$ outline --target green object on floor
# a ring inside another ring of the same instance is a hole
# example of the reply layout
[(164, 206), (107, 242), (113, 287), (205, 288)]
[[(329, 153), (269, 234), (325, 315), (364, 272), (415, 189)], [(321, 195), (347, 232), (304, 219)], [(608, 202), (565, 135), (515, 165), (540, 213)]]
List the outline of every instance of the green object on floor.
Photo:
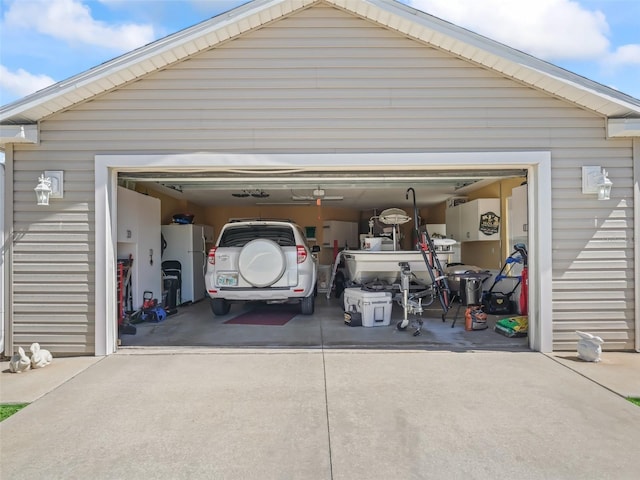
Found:
[(23, 403), (19, 404), (0, 404), (0, 421), (2, 421), (28, 405), (28, 403)]
[(516, 317), (510, 317), (497, 321), (495, 326), (494, 331), (508, 337), (523, 337), (527, 336), (528, 330), (528, 316), (518, 316)]

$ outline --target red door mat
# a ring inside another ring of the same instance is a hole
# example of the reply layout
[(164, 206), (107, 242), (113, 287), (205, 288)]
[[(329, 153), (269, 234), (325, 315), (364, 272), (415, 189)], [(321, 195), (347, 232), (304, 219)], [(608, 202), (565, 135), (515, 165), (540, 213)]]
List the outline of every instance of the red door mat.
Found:
[(290, 320), (299, 314), (299, 306), (260, 306), (224, 322), (225, 324), (248, 325), (283, 326)]

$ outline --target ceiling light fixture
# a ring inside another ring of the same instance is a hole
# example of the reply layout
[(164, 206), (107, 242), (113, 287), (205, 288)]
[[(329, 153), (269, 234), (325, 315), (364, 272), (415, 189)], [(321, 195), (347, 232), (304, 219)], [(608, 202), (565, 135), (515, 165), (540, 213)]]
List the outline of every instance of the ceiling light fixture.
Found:
[(297, 195), (292, 189), (292, 195), (291, 199), (299, 201), (311, 201), (315, 200), (317, 205), (320, 205), (322, 201), (327, 200), (327, 201), (336, 200), (342, 200), (345, 198), (341, 195), (326, 195), (326, 191), (318, 186), (318, 188), (313, 190), (312, 194), (308, 195)]

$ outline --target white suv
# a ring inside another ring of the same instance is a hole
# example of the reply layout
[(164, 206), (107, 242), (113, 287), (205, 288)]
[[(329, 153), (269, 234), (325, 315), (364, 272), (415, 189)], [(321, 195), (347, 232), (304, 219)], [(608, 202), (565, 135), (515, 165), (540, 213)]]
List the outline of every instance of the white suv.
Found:
[(316, 254), (319, 250), (319, 246), (309, 247), (302, 229), (292, 222), (281, 220), (257, 220), (232, 221), (222, 228), (215, 247), (209, 251), (205, 282), (214, 315), (224, 315), (228, 313), (232, 302), (245, 301), (264, 301), (270, 303), (300, 302), (302, 315), (313, 315), (316, 292), (317, 268)]

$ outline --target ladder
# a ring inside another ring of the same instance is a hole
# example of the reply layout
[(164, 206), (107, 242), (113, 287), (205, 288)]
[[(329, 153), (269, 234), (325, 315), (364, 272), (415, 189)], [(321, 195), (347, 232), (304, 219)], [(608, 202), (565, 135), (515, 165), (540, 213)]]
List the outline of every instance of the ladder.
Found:
[(443, 313), (443, 319), (450, 307), (450, 290), (447, 279), (440, 261), (435, 250), (435, 246), (431, 237), (425, 226), (424, 232), (419, 232), (418, 228), (416, 231), (419, 235), (417, 242), (417, 248), (423, 252), (423, 258), (429, 272), (432, 283), (438, 297)]
[(414, 229), (416, 237), (416, 246), (421, 252), (432, 282), (432, 288), (434, 288), (443, 311), (442, 317), (443, 321), (449, 309), (450, 301), (450, 291), (446, 276), (435, 251), (435, 246), (425, 226), (423, 235), (420, 231), (418, 221), (419, 218), (415, 190), (411, 187), (407, 189), (405, 197), (409, 200), (409, 193), (413, 194), (414, 220)]

